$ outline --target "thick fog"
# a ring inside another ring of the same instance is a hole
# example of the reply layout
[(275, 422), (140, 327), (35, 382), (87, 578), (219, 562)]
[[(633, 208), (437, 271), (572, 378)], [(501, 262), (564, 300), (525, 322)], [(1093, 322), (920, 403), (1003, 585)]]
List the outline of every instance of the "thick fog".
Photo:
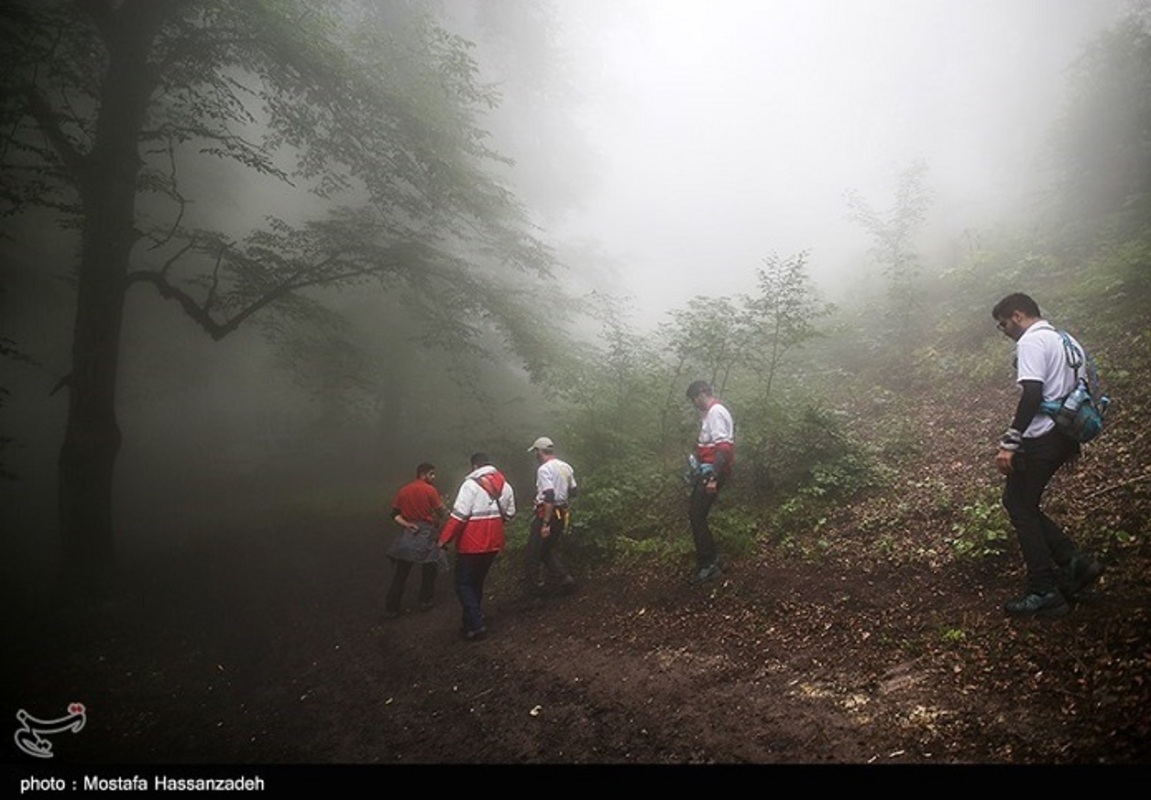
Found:
[[(454, 15), (463, 35), (476, 40), (475, 59), (504, 101), (479, 121), (492, 135), (492, 147), (516, 161), (505, 176), (566, 267), (560, 279), (574, 298), (594, 289), (633, 300), (643, 325), (653, 325), (694, 296), (748, 292), (763, 257), (809, 251), (812, 275), (834, 299), (868, 270), (869, 236), (848, 218), (845, 192), (854, 191), (877, 209), (889, 206), (898, 174), (916, 159), (925, 163), (932, 204), (923, 253), (941, 252), (964, 231), (984, 229), (1033, 201), (1046, 184), (1045, 140), (1062, 107), (1068, 68), (1092, 35), (1119, 17), (1124, 0), (556, 0), (548, 3), (430, 4)], [(518, 474), (531, 471), (523, 448), (555, 422), (522, 373), (504, 363), (482, 364), (486, 395), (465, 405), (453, 363), (442, 353), (422, 353), (412, 345), (413, 313), (400, 299), (361, 292), (332, 301), (335, 312), (353, 320), (365, 374), (337, 388), (329, 352), (295, 353), (296, 371), (282, 369), (286, 356), (267, 347), (257, 325), (213, 343), (175, 307), (142, 286), (128, 292), (117, 409), (125, 441), (116, 470), (123, 500), (118, 519), (145, 538), (181, 523), (176, 501), (200, 509), (189, 530), (211, 515), (216, 487), (200, 481), (244, 475), (255, 485), (274, 484), (273, 461), (305, 483), (341, 464), (383, 506), (390, 487), (422, 459), (437, 461), (448, 493), (473, 449), (500, 441)], [(5, 246), (2, 332), (36, 363), (5, 362), (5, 433), (16, 439), (4, 455), (5, 466), (22, 478), (3, 487), (9, 498), (31, 507), (14, 526), (29, 540), (53, 525), (55, 463), (66, 414), (66, 391), (52, 392), (69, 370), (76, 234), (27, 213)], [(310, 214), (316, 202), (214, 161), (210, 170), (180, 166), (190, 196), (188, 216), (223, 229), (255, 224), (266, 215)], [(326, 461), (316, 460), (316, 441), (324, 443)]]
[(928, 165), (927, 184), (934, 197), (929, 227), (944, 237), (987, 227), (1028, 201), (1044, 184), (1044, 147), (1051, 123), (1060, 115), (1067, 69), (1090, 36), (1122, 12), (1123, 0), (804, 0), (800, 2), (633, 0), (626, 2), (557, 2), (560, 40), (566, 48), (568, 79), (580, 97), (574, 121), (593, 154), (589, 161), (567, 161), (588, 172), (581, 207), (553, 226), (557, 236), (596, 240), (613, 269), (595, 279), (633, 297), (650, 318), (698, 294), (721, 295), (746, 290), (751, 272), (769, 251), (785, 255), (809, 249), (813, 275), (827, 286), (865, 266), (868, 237), (847, 216), (844, 191), (855, 190), (877, 209), (889, 206), (897, 173), (917, 158)]

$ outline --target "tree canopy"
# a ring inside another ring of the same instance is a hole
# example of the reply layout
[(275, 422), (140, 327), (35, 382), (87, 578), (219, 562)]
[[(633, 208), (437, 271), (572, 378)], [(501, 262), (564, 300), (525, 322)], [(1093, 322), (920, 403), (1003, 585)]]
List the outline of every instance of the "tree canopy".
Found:
[[(77, 230), (78, 262), (70, 269), (77, 291), (71, 370), (62, 382), (69, 394), (68, 424), (60, 459), (60, 500), (65, 567), (87, 563), (93, 572), (112, 562), (111, 478), (120, 442), (115, 403), (124, 304), (130, 286), (147, 286), (176, 304), (214, 339), (253, 321), (286, 325), (315, 316), (322, 298), (314, 290), (370, 284), (401, 293), (425, 310), (425, 337), (458, 348), (476, 348), (482, 332), (494, 326), (532, 368), (541, 364), (527, 293), (550, 276), (555, 258), (510, 189), (493, 175), (503, 161), (478, 120), (499, 98), (480, 82), (468, 41), (448, 31), (420, 4), (358, 0), (231, 2), (214, 0), (57, 0), (7, 3), (0, 11), (4, 99), (0, 108), (0, 212), (12, 222), (37, 206), (57, 215), (58, 225)], [(276, 215), (248, 209), (272, 205), (289, 210)]]

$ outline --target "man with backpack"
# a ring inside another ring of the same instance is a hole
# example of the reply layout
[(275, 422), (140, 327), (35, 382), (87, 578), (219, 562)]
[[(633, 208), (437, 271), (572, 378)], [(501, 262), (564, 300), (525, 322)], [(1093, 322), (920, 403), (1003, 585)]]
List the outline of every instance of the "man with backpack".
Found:
[[(1060, 467), (1080, 453), (1080, 443), (1057, 428), (1053, 417), (1041, 410), (1044, 403), (1060, 404), (1075, 389), (1079, 379), (1075, 365), (1084, 361), (1084, 349), (1068, 334), (1059, 331), (1043, 318), (1036, 302), (1026, 294), (1015, 293), (1002, 298), (991, 311), (1000, 331), (1016, 342), (1017, 381), (1022, 390), (1011, 425), (1001, 439), (996, 457), (997, 470), (1006, 477), (1002, 501), (1016, 532), (1027, 571), (1027, 585), (1025, 594), (1006, 603), (1003, 610), (1011, 616), (1054, 617), (1070, 612), (1069, 600), (1095, 582), (1104, 570), (1101, 563), (1084, 553), (1040, 507), (1044, 490)], [(1072, 352), (1078, 353), (1078, 362), (1069, 361)]]

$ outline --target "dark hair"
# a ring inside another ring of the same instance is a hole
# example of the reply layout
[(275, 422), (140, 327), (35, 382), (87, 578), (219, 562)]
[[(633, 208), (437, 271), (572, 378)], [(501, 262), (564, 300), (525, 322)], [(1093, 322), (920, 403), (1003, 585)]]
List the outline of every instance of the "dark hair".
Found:
[(418, 465), (416, 472), (417, 478), (422, 477), (435, 470), (435, 467), (432, 463), (424, 462)]
[(1023, 293), (1014, 293), (1008, 295), (999, 301), (992, 310), (992, 316), (996, 321), (1009, 317), (1016, 311), (1020, 311), (1032, 318), (1038, 318), (1042, 316), (1038, 305), (1031, 297)]
[(693, 399), (701, 394), (706, 394), (710, 397), (713, 393), (711, 384), (706, 381), (698, 380), (691, 383), (686, 390), (686, 395), (689, 399)]
[(484, 452), (476, 452), (470, 458), (472, 468), (478, 468), (484, 466), (490, 465), (491, 463), (490, 457)]

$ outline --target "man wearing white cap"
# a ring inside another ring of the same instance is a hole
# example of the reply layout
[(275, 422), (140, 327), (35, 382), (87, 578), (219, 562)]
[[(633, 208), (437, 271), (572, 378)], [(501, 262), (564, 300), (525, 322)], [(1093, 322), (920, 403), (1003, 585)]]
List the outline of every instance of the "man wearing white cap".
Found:
[(529, 530), (529, 537), (525, 554), (525, 591), (530, 599), (541, 599), (545, 585), (540, 576), (540, 565), (544, 566), (551, 579), (557, 583), (561, 591), (570, 592), (576, 583), (561, 560), (559, 554), (560, 544), (569, 522), (569, 503), (578, 490), (572, 467), (566, 462), (556, 457), (554, 443), (549, 437), (539, 437), (528, 450), (537, 459), (535, 511)]

